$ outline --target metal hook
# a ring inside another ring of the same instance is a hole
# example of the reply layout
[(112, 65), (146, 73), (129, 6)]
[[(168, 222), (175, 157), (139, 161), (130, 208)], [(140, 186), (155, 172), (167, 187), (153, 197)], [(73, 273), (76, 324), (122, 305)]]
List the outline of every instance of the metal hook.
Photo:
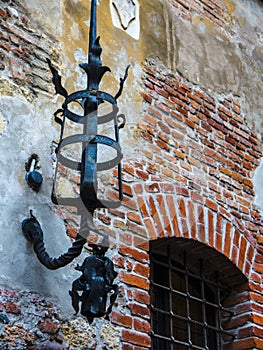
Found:
[(25, 165), (25, 167), (26, 173), (25, 178), (30, 188), (31, 187), (34, 191), (38, 192), (40, 188), (43, 181), (43, 179), (42, 174), (38, 171), (40, 168), (40, 163), (39, 158), (37, 154), (32, 154), (29, 158)]

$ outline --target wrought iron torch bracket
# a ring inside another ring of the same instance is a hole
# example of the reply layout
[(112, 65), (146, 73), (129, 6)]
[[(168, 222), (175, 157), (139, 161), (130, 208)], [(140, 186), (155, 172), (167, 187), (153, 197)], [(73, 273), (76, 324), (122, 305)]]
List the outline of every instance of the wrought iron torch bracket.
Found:
[[(76, 240), (68, 251), (57, 258), (51, 258), (45, 250), (43, 232), (39, 223), (31, 211), (30, 216), (22, 222), (22, 230), (27, 239), (33, 242), (33, 248), (40, 262), (49, 269), (58, 269), (72, 262), (81, 252), (91, 230), (96, 232), (103, 237), (103, 243), (99, 245), (92, 245), (93, 255), (86, 258), (81, 266), (76, 269), (82, 272), (81, 277), (74, 281), (70, 293), (74, 310), (79, 312), (79, 302), (82, 303), (81, 312), (91, 323), (95, 317), (108, 316), (118, 293), (118, 287), (113, 282), (117, 274), (114, 270), (113, 263), (105, 254), (108, 248), (108, 238), (106, 234), (93, 226), (93, 212), (99, 208), (115, 208), (120, 205), (123, 197), (122, 186), (121, 161), (123, 157), (119, 141), (119, 130), (125, 126), (125, 116), (118, 111), (117, 100), (122, 94), (124, 83), (127, 78), (129, 66), (127, 67), (123, 78), (121, 78), (118, 90), (114, 96), (99, 89), (100, 82), (106, 72), (110, 72), (110, 67), (102, 66), (101, 57), (102, 49), (100, 45), (100, 39), (96, 34), (96, 12), (97, 0), (91, 0), (91, 8), (89, 42), (88, 62), (79, 65), (85, 71), (87, 78), (87, 84), (86, 89), (74, 92), (69, 94), (62, 84), (61, 77), (51, 61), (47, 59), (56, 93), (64, 97), (64, 104), (54, 113), (55, 120), (60, 126), (60, 138), (57, 149), (57, 161), (51, 197), (54, 204), (65, 206), (75, 207), (80, 218), (80, 230)], [(80, 181), (79, 196), (74, 198), (58, 196), (56, 189), (57, 179), (60, 165), (80, 173)], [(119, 198), (115, 201), (98, 198), (97, 180), (99, 171), (109, 170), (116, 166), (118, 170), (118, 184)], [(65, 122), (67, 119), (82, 126), (83, 133), (64, 137)], [(102, 145), (115, 152), (115, 156), (108, 161), (98, 162), (98, 145)], [(81, 144), (82, 152), (81, 159), (73, 160), (67, 156), (66, 148), (76, 144)], [(98, 134), (98, 125), (112, 122), (114, 138)], [(109, 113), (99, 116), (98, 109), (103, 102), (108, 102), (112, 109)], [(70, 106), (76, 102), (82, 110), (82, 114), (75, 113)], [(108, 308), (106, 308), (107, 302), (107, 294), (112, 291)]]

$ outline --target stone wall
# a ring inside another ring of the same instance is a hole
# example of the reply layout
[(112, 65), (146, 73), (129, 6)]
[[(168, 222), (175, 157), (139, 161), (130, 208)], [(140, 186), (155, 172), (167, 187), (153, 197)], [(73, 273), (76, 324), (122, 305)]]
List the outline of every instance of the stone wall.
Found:
[[(47, 56), (60, 71), (63, 83), (70, 92), (82, 89), (86, 83), (78, 65), (86, 60), (88, 41), (89, 2), (68, 0), (49, 3), (29, 0), (23, 1), (0, 1), (0, 70), (0, 142), (4, 151), (0, 156), (1, 169), (0, 274), (0, 349), (121, 349), (132, 350), (151, 348), (150, 297), (150, 269), (149, 242), (164, 238), (184, 239), (201, 243), (200, 256), (210, 255), (221, 275), (236, 291), (224, 304), (231, 307), (235, 316), (228, 322), (224, 322), (223, 327), (236, 335), (235, 340), (224, 345), (227, 350), (261, 349), (263, 340), (261, 335), (262, 319), (262, 193), (262, 110), (261, 106), (262, 86), (262, 0), (218, 0), (208, 1), (190, 0), (98, 1), (98, 32), (101, 36), (103, 64), (110, 66), (112, 73), (104, 77), (101, 89), (114, 94), (127, 64), (132, 63), (120, 104), (120, 110), (126, 114), (127, 124), (120, 134), (123, 151), (123, 182), (124, 198), (121, 208), (97, 210), (94, 218), (95, 224), (109, 234), (111, 246), (108, 256), (113, 259), (118, 272), (119, 296), (109, 320), (97, 320), (90, 326), (83, 317), (73, 315), (68, 292), (72, 281), (80, 275), (73, 267), (87, 256), (86, 252), (71, 265), (58, 271), (49, 271), (38, 262), (30, 245), (21, 234), (21, 222), (32, 209), (42, 225), (49, 254), (57, 256), (66, 250), (76, 236), (79, 228), (78, 217), (70, 209), (51, 205), (50, 195), (53, 177), (54, 143), (59, 138), (59, 131), (51, 116), (61, 106), (62, 98), (55, 96), (46, 61)], [(39, 154), (44, 182), (38, 194), (34, 192), (26, 185), (24, 164), (32, 153)], [(116, 170), (102, 179), (101, 195), (116, 200), (118, 193)], [(78, 191), (79, 179), (61, 166), (61, 191)], [(78, 129), (72, 126), (70, 132), (75, 133)], [(228, 263), (221, 264), (223, 256)]]

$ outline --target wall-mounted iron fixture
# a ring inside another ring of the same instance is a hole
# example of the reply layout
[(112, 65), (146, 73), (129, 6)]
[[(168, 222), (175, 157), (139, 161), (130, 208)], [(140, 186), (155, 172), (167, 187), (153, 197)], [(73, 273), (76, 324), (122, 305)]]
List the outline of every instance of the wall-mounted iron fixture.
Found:
[(33, 190), (37, 192), (40, 189), (43, 179), (42, 175), (39, 170), (40, 170), (40, 163), (39, 156), (36, 154), (32, 154), (29, 158), (27, 162), (25, 163), (25, 167), (26, 173), (25, 178), (28, 184)]
[[(65, 206), (75, 207), (80, 218), (80, 228), (77, 238), (68, 251), (57, 258), (50, 257), (46, 251), (43, 240), (43, 233), (39, 223), (31, 211), (30, 216), (22, 222), (22, 229), (26, 237), (34, 243), (34, 250), (40, 262), (50, 269), (59, 269), (74, 260), (80, 254), (90, 232), (92, 231), (103, 237), (102, 242), (91, 246), (94, 255), (87, 257), (82, 265), (76, 269), (82, 272), (82, 276), (73, 283), (70, 293), (73, 307), (77, 313), (79, 309), (79, 302), (82, 302), (81, 313), (88, 318), (88, 322), (92, 322), (94, 317), (100, 317), (109, 314), (118, 293), (118, 286), (112, 283), (117, 274), (114, 270), (112, 261), (104, 256), (109, 246), (108, 236), (93, 225), (93, 213), (98, 208), (116, 208), (121, 204), (122, 196), (122, 187), (121, 164), (122, 154), (119, 142), (119, 129), (125, 126), (125, 116), (118, 113), (117, 100), (121, 95), (124, 83), (127, 77), (129, 65), (126, 69), (124, 77), (120, 79), (120, 86), (115, 96), (99, 90), (99, 85), (104, 74), (111, 70), (102, 64), (100, 56), (102, 51), (96, 32), (96, 0), (91, 0), (91, 7), (88, 62), (79, 65), (87, 75), (87, 85), (86, 89), (69, 94), (61, 83), (61, 76), (48, 58), (47, 61), (52, 74), (56, 92), (65, 98), (62, 108), (55, 112), (55, 121), (61, 126), (60, 139), (57, 149), (57, 162), (51, 198), (54, 204), (59, 204)], [(70, 198), (57, 195), (56, 187), (60, 164), (80, 173), (80, 193), (78, 197)], [(103, 200), (98, 198), (98, 172), (114, 168), (118, 167), (118, 179), (119, 201)], [(66, 120), (82, 125), (82, 133), (69, 136), (63, 138)], [(112, 159), (98, 163), (98, 144), (109, 148), (115, 153)], [(114, 138), (98, 135), (98, 125), (113, 122)], [(66, 148), (77, 144), (81, 145), (81, 158), (77, 161), (73, 160), (67, 156)], [(111, 105), (111, 111), (104, 115), (98, 115), (98, 107), (105, 102)], [(76, 102), (83, 113), (78, 115), (70, 106)], [(113, 291), (108, 308), (106, 310), (107, 293)], [(82, 295), (77, 294), (82, 291)]]

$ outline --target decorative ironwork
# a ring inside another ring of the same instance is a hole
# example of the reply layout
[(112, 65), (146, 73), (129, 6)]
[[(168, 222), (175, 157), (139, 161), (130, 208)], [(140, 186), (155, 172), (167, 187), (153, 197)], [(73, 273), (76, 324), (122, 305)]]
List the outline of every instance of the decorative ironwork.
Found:
[(33, 248), (40, 262), (46, 267), (51, 270), (54, 270), (65, 266), (74, 260), (78, 256), (81, 254), (83, 246), (86, 242), (86, 238), (83, 237), (79, 234), (68, 251), (57, 258), (50, 257), (45, 248), (43, 239), (44, 237), (43, 232), (39, 223), (31, 211), (30, 214), (30, 218), (26, 218), (22, 223), (22, 230), (24, 234), (27, 239), (33, 242)]
[[(108, 242), (104, 242), (103, 246), (99, 246), (95, 244), (92, 245), (93, 249), (93, 255), (86, 258), (81, 266), (77, 266), (77, 270), (82, 272), (82, 276), (73, 282), (70, 294), (72, 298), (72, 305), (77, 314), (79, 310), (79, 304), (81, 301), (81, 314), (87, 317), (88, 321), (92, 324), (94, 317), (108, 316), (110, 313), (119, 291), (117, 284), (112, 284), (117, 274), (114, 270), (113, 262), (107, 257), (104, 256), (108, 248)], [(110, 302), (107, 308), (107, 293), (111, 292), (114, 291), (110, 297)], [(82, 295), (78, 295), (78, 291), (82, 291)]]
[[(125, 116), (118, 113), (117, 100), (122, 93), (124, 83), (127, 77), (129, 66), (127, 67), (123, 78), (121, 78), (119, 88), (115, 96), (99, 90), (99, 85), (105, 73), (110, 71), (110, 67), (102, 66), (101, 55), (102, 49), (96, 31), (96, 0), (91, 0), (91, 6), (88, 63), (79, 64), (87, 76), (87, 85), (86, 89), (69, 94), (62, 84), (61, 77), (51, 61), (47, 59), (56, 93), (66, 98), (61, 108), (54, 113), (55, 120), (61, 127), (59, 144), (56, 151), (57, 155), (57, 161), (51, 197), (53, 203), (77, 208), (77, 214), (81, 216), (80, 230), (76, 240), (68, 251), (57, 258), (50, 257), (46, 251), (43, 240), (43, 234), (40, 224), (31, 212), (29, 217), (22, 222), (22, 229), (26, 237), (34, 242), (34, 250), (41, 263), (50, 269), (57, 269), (66, 265), (72, 261), (80, 254), (88, 236), (91, 230), (102, 236), (103, 240), (101, 244), (103, 246), (108, 239), (106, 234), (93, 226), (93, 213), (98, 208), (115, 208), (119, 206), (123, 196), (122, 187), (121, 161), (123, 156), (119, 142), (119, 130), (125, 126)], [(78, 302), (82, 301), (81, 313), (87, 317), (91, 323), (93, 318), (102, 316), (110, 312), (114, 301), (118, 293), (117, 285), (112, 284), (116, 274), (113, 268), (113, 264), (110, 259), (104, 256), (108, 248), (93, 245), (93, 256), (86, 258), (82, 266), (77, 268), (83, 275), (74, 282), (70, 294), (72, 298), (72, 304), (76, 312), (78, 312)], [(80, 173), (80, 193), (78, 197), (71, 198), (67, 197), (59, 197), (56, 192), (56, 183), (60, 164)], [(97, 195), (98, 190), (97, 186), (98, 172), (110, 169), (114, 167), (118, 167), (118, 177), (119, 199), (115, 201), (99, 199)], [(83, 133), (69, 136), (63, 138), (66, 119), (82, 125)], [(116, 154), (114, 159), (98, 163), (98, 144), (106, 146), (113, 150)], [(81, 143), (82, 153), (81, 159), (77, 161), (67, 157), (65, 150), (67, 146), (70, 146)], [(113, 121), (114, 138), (98, 134), (98, 125)], [(109, 103), (112, 108), (111, 112), (102, 116), (98, 116), (98, 107), (105, 102)], [(83, 111), (81, 115), (72, 111), (69, 106), (73, 103), (77, 103)], [(108, 309), (106, 310), (107, 293), (113, 291)], [(82, 296), (79, 296), (78, 291), (83, 291)]]

